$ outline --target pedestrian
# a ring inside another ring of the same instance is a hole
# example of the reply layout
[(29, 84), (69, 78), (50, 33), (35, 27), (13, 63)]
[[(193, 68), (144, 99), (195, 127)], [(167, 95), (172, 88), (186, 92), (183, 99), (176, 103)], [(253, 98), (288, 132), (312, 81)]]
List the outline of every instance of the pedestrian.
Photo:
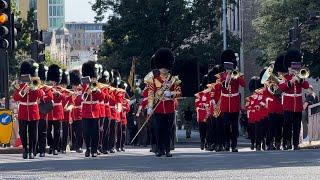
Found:
[(193, 113), (190, 108), (191, 107), (187, 107), (187, 108), (184, 112), (185, 127), (186, 133), (186, 137), (187, 139), (191, 138), (192, 123), (192, 119)]

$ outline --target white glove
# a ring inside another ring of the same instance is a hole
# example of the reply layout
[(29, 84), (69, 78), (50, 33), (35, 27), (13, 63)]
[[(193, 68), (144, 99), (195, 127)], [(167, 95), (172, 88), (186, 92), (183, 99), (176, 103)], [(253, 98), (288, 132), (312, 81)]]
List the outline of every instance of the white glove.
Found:
[(148, 116), (149, 114), (150, 116), (153, 111), (153, 108), (149, 107), (148, 106), (147, 112)]
[(164, 93), (164, 96), (167, 98), (171, 98), (172, 94), (172, 92), (168, 90), (167, 89)]
[(215, 100), (211, 100), (212, 105), (215, 106), (216, 106), (216, 104)]

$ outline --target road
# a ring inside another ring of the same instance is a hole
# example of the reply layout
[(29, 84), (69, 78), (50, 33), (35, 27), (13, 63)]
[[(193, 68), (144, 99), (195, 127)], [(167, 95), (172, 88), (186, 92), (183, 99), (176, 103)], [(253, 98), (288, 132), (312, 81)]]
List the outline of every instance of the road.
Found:
[(306, 179), (311, 180), (320, 178), (320, 151), (316, 150), (286, 151), (262, 152), (252, 152), (247, 148), (241, 148), (239, 153), (230, 153), (226, 152), (220, 153), (200, 151), (195, 145), (178, 145), (171, 158), (162, 157), (158, 158), (148, 151), (148, 149), (130, 148), (125, 152), (112, 155), (103, 155), (96, 158), (84, 158), (83, 154), (70, 153), (66, 155), (52, 156), (48, 156), (42, 159), (28, 160), (23, 160), (20, 155), (14, 154), (6, 155), (4, 154), (0, 155), (0, 179), (92, 179), (158, 179), (240, 179), (257, 179), (261, 180), (282, 179)]

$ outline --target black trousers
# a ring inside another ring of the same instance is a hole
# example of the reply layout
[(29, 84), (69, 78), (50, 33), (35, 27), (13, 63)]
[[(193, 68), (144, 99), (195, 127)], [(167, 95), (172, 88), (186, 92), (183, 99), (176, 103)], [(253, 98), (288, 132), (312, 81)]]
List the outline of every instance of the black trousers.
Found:
[(276, 145), (280, 146), (282, 137), (283, 118), (283, 115), (281, 114), (275, 113), (271, 113), (270, 115), (269, 113), (268, 124), (268, 133), (270, 140), (269, 144), (267, 145)]
[(107, 118), (105, 118), (103, 124), (103, 128), (102, 143), (102, 151), (106, 151), (109, 150), (109, 137), (110, 131), (109, 133), (110, 129), (110, 120)]
[(62, 130), (61, 145), (61, 151), (66, 151), (67, 143), (68, 145), (69, 130), (69, 122), (62, 121)]
[(104, 131), (104, 122), (105, 118), (100, 118), (99, 121), (99, 136), (98, 149), (102, 150), (103, 139)]
[(126, 125), (122, 124), (122, 129), (121, 127), (122, 132), (121, 139), (121, 143), (120, 147), (121, 149), (124, 148), (125, 143), (126, 141), (126, 137), (127, 129)]
[(251, 146), (252, 144), (254, 147), (255, 143), (255, 137), (256, 139), (255, 134), (255, 123), (248, 123), (248, 126), (247, 131), (251, 142)]
[[(60, 132), (61, 126), (60, 121), (56, 120), (54, 121), (50, 121), (49, 119), (48, 123), (47, 134), (47, 138), (48, 144), (50, 147), (50, 149), (54, 150), (58, 150), (59, 141), (60, 137)], [(52, 132), (53, 129), (53, 134)]]
[(83, 144), (83, 130), (82, 121), (80, 120), (78, 121), (73, 121), (72, 126), (72, 146), (74, 150), (77, 150), (82, 148)]
[(206, 136), (207, 126), (206, 122), (200, 122), (198, 123), (199, 131), (200, 135), (201, 145), (205, 145), (206, 143)]
[(156, 146), (158, 150), (156, 151), (161, 152), (170, 152), (170, 146), (172, 135), (172, 128), (174, 121), (175, 114), (174, 113), (166, 114), (155, 113), (154, 115), (154, 119), (156, 127), (155, 126), (156, 138)]
[(261, 148), (261, 144), (263, 140), (263, 134), (264, 134), (263, 130), (264, 132), (263, 121), (261, 120), (255, 123), (255, 138), (256, 148)]
[(99, 137), (99, 120), (94, 118), (86, 118), (82, 120), (83, 122), (84, 137), (86, 145), (87, 150), (91, 150), (91, 153), (97, 153)]
[(215, 118), (211, 117), (209, 117), (206, 122), (207, 124), (206, 136), (207, 146), (209, 147), (214, 145), (215, 143)]
[(36, 153), (37, 137), (37, 133), (38, 121), (31, 121), (23, 120), (19, 120), (19, 132), (23, 147), (24, 151), (30, 153)]
[(116, 141), (116, 134), (117, 124), (115, 120), (110, 120), (110, 125), (109, 134), (109, 138), (108, 142), (109, 144), (108, 150), (110, 150), (114, 149)]
[(226, 146), (230, 146), (230, 140), (231, 142), (231, 148), (236, 148), (237, 146), (237, 139), (239, 135), (239, 126), (238, 122), (239, 112), (235, 112), (237, 113), (223, 113), (223, 117), (225, 125), (225, 134)]
[(215, 123), (215, 132), (216, 136), (215, 134), (216, 139), (215, 142), (216, 142), (216, 146), (224, 146), (225, 144), (225, 134), (224, 121), (221, 116), (220, 116), (216, 118)]
[(121, 122), (116, 122), (116, 149), (119, 149), (121, 145), (122, 135), (122, 126)]
[(284, 122), (283, 135), (286, 142), (284, 140), (284, 145), (290, 145), (292, 140), (294, 146), (298, 146), (299, 144), (299, 137), (301, 128), (302, 112), (297, 112), (285, 111), (284, 114)]
[(47, 132), (47, 121), (43, 119), (40, 119), (38, 125), (38, 153), (45, 153), (46, 148)]

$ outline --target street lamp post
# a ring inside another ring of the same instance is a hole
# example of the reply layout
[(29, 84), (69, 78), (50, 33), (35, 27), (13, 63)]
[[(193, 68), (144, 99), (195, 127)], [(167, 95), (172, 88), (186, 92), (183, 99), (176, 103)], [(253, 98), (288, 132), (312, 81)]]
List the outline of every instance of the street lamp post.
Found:
[(226, 50), (227, 48), (227, 4), (226, 0), (222, 0), (222, 5), (223, 17), (222, 21), (223, 35), (223, 49)]

